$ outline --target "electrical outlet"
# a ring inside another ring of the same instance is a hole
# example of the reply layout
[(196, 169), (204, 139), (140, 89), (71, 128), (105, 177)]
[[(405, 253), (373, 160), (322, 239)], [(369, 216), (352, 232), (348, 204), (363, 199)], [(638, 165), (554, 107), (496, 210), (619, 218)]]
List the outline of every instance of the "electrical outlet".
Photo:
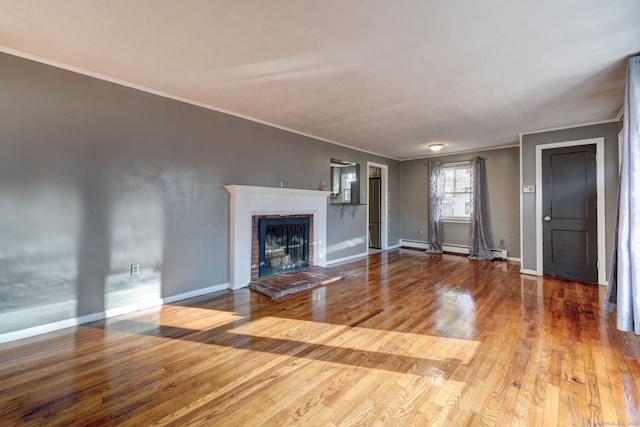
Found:
[(132, 276), (139, 275), (140, 273), (140, 264), (131, 264), (131, 274)]

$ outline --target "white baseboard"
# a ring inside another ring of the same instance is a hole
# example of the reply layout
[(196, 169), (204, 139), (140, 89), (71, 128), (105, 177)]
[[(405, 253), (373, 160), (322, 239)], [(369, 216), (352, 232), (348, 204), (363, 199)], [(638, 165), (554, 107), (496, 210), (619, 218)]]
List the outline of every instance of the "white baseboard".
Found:
[(522, 274), (532, 275), (535, 276), (539, 276), (537, 271), (528, 269), (521, 269), (520, 272)]
[(73, 327), (82, 324), (104, 319), (105, 317), (104, 311), (70, 319), (63, 320), (46, 324), (1, 334), (0, 335), (0, 344), (47, 333), (62, 329)]
[(354, 255), (337, 259), (333, 260), (327, 260), (326, 262), (328, 266), (332, 265), (346, 262), (351, 261), (357, 259), (363, 258), (368, 256), (368, 252), (364, 252), (364, 253)]
[[(429, 246), (428, 242), (424, 241), (420, 241), (407, 239), (400, 239), (399, 246), (414, 248), (419, 249), (427, 249)], [(448, 244), (444, 243), (442, 246), (443, 251), (446, 252), (460, 254), (469, 254), (469, 249), (467, 246), (459, 245)], [(491, 249), (494, 254), (497, 258), (509, 260), (507, 256), (507, 250), (495, 249)]]
[(427, 242), (426, 241), (422, 241), (406, 239), (401, 239), (400, 238), (398, 247), (405, 247), (419, 249), (427, 249), (429, 246)]
[(138, 304), (135, 304), (77, 317), (23, 329), (6, 333), (0, 334), (0, 344), (18, 340), (84, 324), (152, 308), (175, 302), (229, 289), (230, 283), (224, 283), (179, 294), (159, 299), (158, 298)]
[(460, 245), (456, 245), (442, 244), (442, 248), (444, 252), (467, 255), (469, 254), (469, 250), (468, 247)]
[(221, 291), (230, 289), (230, 283), (225, 283), (216, 285), (187, 292), (163, 298), (162, 300), (163, 304), (168, 304), (179, 301), (197, 297)]
[(113, 309), (107, 310), (103, 313), (102, 319), (108, 318), (112, 318), (118, 316), (131, 313), (138, 311), (145, 310), (150, 308), (157, 307), (162, 305), (162, 299), (158, 298), (141, 303), (129, 305)]

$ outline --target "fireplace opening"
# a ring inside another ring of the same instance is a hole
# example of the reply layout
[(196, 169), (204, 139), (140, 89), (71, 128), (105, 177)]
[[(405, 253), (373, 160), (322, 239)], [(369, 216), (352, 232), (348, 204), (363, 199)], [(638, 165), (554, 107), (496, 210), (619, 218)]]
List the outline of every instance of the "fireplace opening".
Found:
[(259, 223), (259, 276), (262, 277), (309, 266), (309, 217), (296, 217), (294, 218), (260, 218)]

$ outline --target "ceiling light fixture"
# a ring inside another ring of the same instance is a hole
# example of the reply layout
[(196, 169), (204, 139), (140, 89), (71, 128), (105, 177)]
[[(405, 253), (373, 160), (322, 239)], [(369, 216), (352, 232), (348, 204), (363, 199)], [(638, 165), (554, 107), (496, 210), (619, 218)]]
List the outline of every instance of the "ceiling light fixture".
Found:
[(435, 144), (430, 144), (429, 147), (432, 151), (437, 151), (435, 152), (442, 150), (442, 149), (444, 146), (444, 144), (442, 143), (433, 143)]

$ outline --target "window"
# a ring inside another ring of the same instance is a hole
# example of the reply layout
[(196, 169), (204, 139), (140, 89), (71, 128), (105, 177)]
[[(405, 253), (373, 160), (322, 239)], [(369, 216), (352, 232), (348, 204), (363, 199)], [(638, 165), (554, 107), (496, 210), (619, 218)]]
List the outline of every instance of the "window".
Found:
[(344, 190), (344, 195), (343, 200), (346, 202), (351, 202), (351, 184), (357, 180), (356, 178), (356, 174), (354, 173), (346, 173), (341, 175), (342, 183), (341, 182), (342, 187)]
[(471, 197), (471, 165), (467, 162), (462, 163), (457, 163), (445, 164), (442, 168), (443, 184), (442, 207), (442, 217), (443, 221), (455, 222), (456, 221), (468, 221), (470, 217)]

